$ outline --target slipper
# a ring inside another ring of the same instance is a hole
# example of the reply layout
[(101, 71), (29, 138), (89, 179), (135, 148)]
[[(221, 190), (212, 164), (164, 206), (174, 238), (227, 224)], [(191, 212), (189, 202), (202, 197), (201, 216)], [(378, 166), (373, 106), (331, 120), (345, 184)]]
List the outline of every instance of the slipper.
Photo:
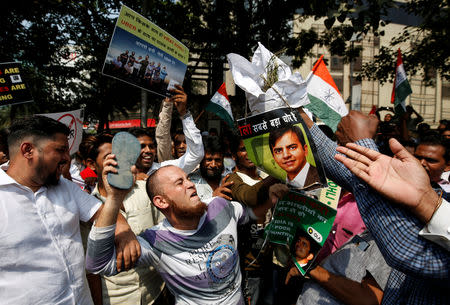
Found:
[(133, 184), (133, 176), (131, 170), (131, 166), (135, 164), (140, 154), (141, 150), (141, 146), (139, 142), (136, 137), (127, 132), (118, 132), (114, 137), (112, 141), (112, 154), (115, 154), (118, 165), (116, 167), (119, 173), (108, 173), (107, 178), (110, 185), (116, 188), (121, 189), (130, 189)]

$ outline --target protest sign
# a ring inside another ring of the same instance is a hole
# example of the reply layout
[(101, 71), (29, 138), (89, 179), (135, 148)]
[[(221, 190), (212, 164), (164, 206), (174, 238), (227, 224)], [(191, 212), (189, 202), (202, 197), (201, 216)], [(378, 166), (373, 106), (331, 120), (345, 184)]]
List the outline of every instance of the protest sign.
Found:
[(70, 129), (70, 135), (68, 136), (68, 140), (70, 152), (71, 155), (77, 152), (82, 139), (83, 129), (83, 112), (80, 108), (79, 110), (70, 111), (66, 112), (53, 113), (43, 114), (38, 114), (40, 115), (48, 117), (61, 122), (68, 126)]
[(326, 184), (325, 174), (314, 144), (307, 127), (296, 110), (289, 108), (279, 108), (273, 110), (238, 120), (239, 132), (243, 140), (250, 160), (270, 175), (282, 181), (286, 181), (291, 186), (303, 190), (311, 190), (315, 188), (321, 187)]
[(274, 213), (273, 219), (264, 231), (270, 242), (277, 244), (286, 246), (286, 252), (290, 254), (284, 256), (290, 257), (303, 276), (306, 273), (326, 240), (332, 227), (336, 214), (337, 205), (340, 193), (340, 187), (332, 181), (328, 179), (328, 187), (321, 190), (320, 195), (322, 202), (298, 192), (292, 191), (278, 201)]
[(25, 103), (33, 101), (31, 94), (23, 79), (20, 62), (9, 62), (5, 63), (0, 63), (0, 106)]
[(189, 52), (188, 48), (175, 38), (165, 31), (147, 19), (126, 6), (122, 6), (108, 50), (102, 73), (105, 75), (118, 79), (156, 94), (164, 96), (168, 95), (167, 90), (170, 90), (176, 84), (182, 84), (186, 70), (189, 57)]

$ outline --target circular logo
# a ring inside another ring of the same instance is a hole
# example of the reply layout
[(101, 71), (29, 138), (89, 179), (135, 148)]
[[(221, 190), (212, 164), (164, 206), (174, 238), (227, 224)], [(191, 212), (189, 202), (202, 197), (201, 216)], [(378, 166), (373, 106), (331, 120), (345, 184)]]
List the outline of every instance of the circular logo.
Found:
[(70, 131), (70, 135), (68, 136), (69, 150), (71, 150), (75, 142), (77, 134), (77, 126), (75, 117), (71, 114), (68, 113), (63, 115), (57, 120), (60, 122), (64, 124), (69, 127)]
[(231, 273), (236, 265), (237, 261), (237, 254), (235, 249), (230, 245), (221, 245), (212, 251), (209, 256), (206, 265), (207, 265), (207, 269), (211, 279), (216, 283), (224, 281)]

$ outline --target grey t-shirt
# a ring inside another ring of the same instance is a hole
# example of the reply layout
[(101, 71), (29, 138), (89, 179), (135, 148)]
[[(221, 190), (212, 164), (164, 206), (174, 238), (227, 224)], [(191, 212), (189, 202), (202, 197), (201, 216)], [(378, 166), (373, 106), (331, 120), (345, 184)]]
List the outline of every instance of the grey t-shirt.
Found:
[[(334, 253), (325, 259), (321, 264), (323, 268), (333, 273), (350, 279), (359, 282), (369, 273), (370, 273), (380, 287), (384, 290), (389, 276), (391, 272), (391, 268), (387, 264), (384, 259), (370, 233), (367, 230), (361, 234), (356, 236)], [(297, 305), (325, 304), (329, 305), (338, 304), (343, 304), (332, 295), (324, 288), (315, 281), (311, 280), (304, 284), (302, 292), (297, 301)]]

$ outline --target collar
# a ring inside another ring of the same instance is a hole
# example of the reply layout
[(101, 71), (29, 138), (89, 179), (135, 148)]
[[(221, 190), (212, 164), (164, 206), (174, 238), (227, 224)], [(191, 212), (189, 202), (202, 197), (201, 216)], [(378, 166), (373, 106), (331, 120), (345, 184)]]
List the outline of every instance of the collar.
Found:
[(307, 161), (302, 169), (293, 180), (289, 180), (289, 179), (290, 178), (286, 177), (286, 182), (297, 187), (303, 188), (305, 186), (305, 182), (307, 177), (308, 172), (310, 168), (310, 165)]
[(9, 161), (1, 165), (0, 166), (0, 185), (16, 184), (21, 185), (5, 172), (8, 170), (9, 166)]

